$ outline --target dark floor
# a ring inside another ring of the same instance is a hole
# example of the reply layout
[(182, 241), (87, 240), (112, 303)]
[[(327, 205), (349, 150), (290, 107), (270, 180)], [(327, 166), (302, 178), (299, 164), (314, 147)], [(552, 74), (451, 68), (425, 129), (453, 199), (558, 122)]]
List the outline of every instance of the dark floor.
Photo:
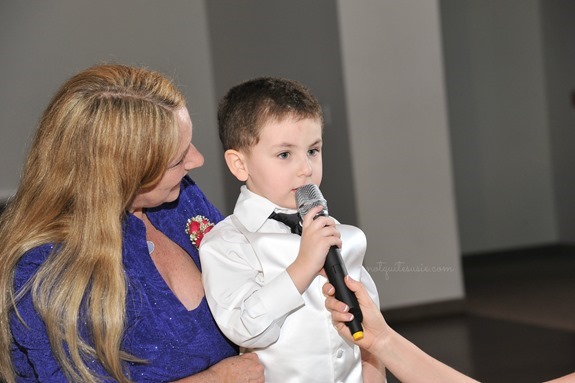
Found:
[[(531, 383), (542, 382), (575, 371), (575, 247), (550, 246), (503, 253), (465, 256), (463, 264), (466, 293), (466, 308), (464, 313), (416, 321), (391, 323), (396, 330), (428, 353), (447, 364), (482, 382), (489, 383)], [(392, 375), (388, 374), (388, 383), (399, 382)]]

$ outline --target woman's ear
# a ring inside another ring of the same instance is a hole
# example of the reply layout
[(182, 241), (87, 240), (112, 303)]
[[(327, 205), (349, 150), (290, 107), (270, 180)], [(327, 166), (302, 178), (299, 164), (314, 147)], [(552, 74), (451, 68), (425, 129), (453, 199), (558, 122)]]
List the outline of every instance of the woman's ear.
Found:
[(241, 152), (231, 149), (225, 150), (224, 157), (227, 165), (230, 171), (239, 181), (244, 182), (248, 179), (249, 172), (248, 171), (245, 159), (245, 155)]

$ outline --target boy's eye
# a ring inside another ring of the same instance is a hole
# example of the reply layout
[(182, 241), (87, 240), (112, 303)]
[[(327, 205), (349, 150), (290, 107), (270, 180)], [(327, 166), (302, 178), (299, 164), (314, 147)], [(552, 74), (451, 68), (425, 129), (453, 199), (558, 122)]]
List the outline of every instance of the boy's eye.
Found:
[(308, 155), (313, 156), (317, 155), (319, 153), (319, 149), (311, 149), (308, 151)]
[(279, 158), (284, 159), (288, 158), (289, 157), (289, 153), (287, 152), (282, 152), (284, 153), (280, 153), (278, 156)]

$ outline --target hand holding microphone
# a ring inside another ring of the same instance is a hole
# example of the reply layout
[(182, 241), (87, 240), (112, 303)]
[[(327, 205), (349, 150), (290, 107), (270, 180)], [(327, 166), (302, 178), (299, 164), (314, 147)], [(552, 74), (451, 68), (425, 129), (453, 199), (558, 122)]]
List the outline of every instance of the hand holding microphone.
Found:
[[(329, 250), (325, 260), (324, 269), (329, 281), (335, 288), (335, 295), (337, 299), (345, 303), (354, 317), (352, 320), (346, 323), (355, 340), (363, 339), (363, 329), (361, 325), (363, 317), (359, 304), (355, 295), (347, 286), (344, 279), (347, 274), (347, 271), (339, 249), (333, 245)], [(315, 216), (328, 216), (327, 203), (318, 187), (312, 184), (301, 186), (296, 192), (296, 203), (299, 213), (302, 218), (312, 209), (317, 206), (321, 206), (324, 208)]]

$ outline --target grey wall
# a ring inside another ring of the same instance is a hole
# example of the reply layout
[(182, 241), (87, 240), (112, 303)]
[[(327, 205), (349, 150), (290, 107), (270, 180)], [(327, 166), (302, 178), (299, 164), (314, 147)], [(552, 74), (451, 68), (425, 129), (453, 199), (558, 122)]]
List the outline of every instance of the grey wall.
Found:
[[(25, 144), (42, 109), (59, 84), (77, 70), (101, 61), (115, 61), (146, 65), (173, 75), (182, 86), (190, 102), (195, 131), (194, 140), (207, 157), (204, 170), (191, 172), (213, 201), (226, 213), (230, 212), (238, 191), (223, 164), (215, 127), (216, 100), (232, 85), (254, 76), (273, 75), (295, 78), (307, 84), (315, 93), (326, 110), (324, 191), (332, 213), (342, 221), (362, 226), (370, 238), (368, 261), (374, 269), (382, 259), (391, 262), (407, 260), (410, 266), (424, 264), (434, 266), (448, 259), (448, 266), (455, 266), (448, 283), (437, 274), (412, 272), (395, 275), (386, 288), (386, 307), (457, 297), (463, 295), (457, 265), (457, 251), (451, 206), (444, 202), (429, 210), (433, 200), (449, 199), (448, 151), (445, 147), (445, 131), (438, 20), (436, 3), (395, 8), (392, 1), (376, 5), (354, 3), (355, 11), (333, 0), (292, 2), (252, 0), (240, 3), (221, 1), (172, 1), (168, 5), (154, 1), (115, 2), (111, 1), (87, 2), (63, 0), (52, 2), (1, 4), (2, 90), (2, 127), (7, 133), (0, 155), (4, 164), (0, 187), (7, 196), (14, 190)], [(349, 105), (369, 105), (381, 95), (392, 101), (394, 94), (402, 95), (393, 104), (398, 106), (410, 96), (417, 96), (407, 70), (398, 76), (396, 70), (403, 67), (412, 68), (420, 48), (426, 48), (420, 57), (431, 60), (433, 70), (426, 72), (424, 66), (414, 66), (422, 72), (424, 98), (418, 99), (415, 119), (404, 119), (393, 114), (383, 119), (379, 115), (386, 105), (377, 102), (350, 120), (348, 113)], [(401, 129), (420, 129), (428, 111), (433, 117), (432, 127), (422, 139), (402, 141)], [(345, 25), (347, 50), (354, 45), (370, 62), (354, 61), (353, 52), (342, 52), (339, 32), (342, 21)], [(387, 50), (403, 46), (402, 37), (408, 36), (414, 27), (416, 39), (407, 43), (406, 54), (387, 61)], [(377, 31), (392, 35), (399, 32), (390, 45), (382, 44), (378, 34), (369, 34), (369, 28), (380, 28), (378, 14), (384, 15), (387, 27)], [(353, 77), (374, 79), (373, 94), (358, 95)], [(436, 182), (417, 167), (438, 163)], [(427, 223), (437, 219), (447, 224), (427, 233), (428, 225), (421, 225), (423, 215)], [(397, 88), (388, 88), (377, 79), (395, 79)], [(392, 149), (382, 158), (379, 149), (384, 143)], [(415, 14), (423, 24), (397, 22), (412, 19)], [(347, 102), (346, 87), (352, 87), (353, 101)], [(387, 136), (370, 135), (386, 127)], [(399, 178), (407, 164), (411, 176)], [(363, 150), (364, 145), (376, 145), (377, 151)], [(352, 66), (344, 76), (342, 61)], [(382, 283), (387, 273), (374, 272)], [(366, 64), (375, 72), (361, 74)], [(435, 248), (431, 252), (427, 246), (431, 237)], [(427, 149), (427, 138), (436, 142)], [(377, 55), (365, 56), (374, 48)], [(422, 36), (426, 44), (416, 42)], [(425, 188), (417, 184), (424, 179)], [(427, 195), (433, 199), (419, 201)], [(381, 194), (382, 185), (388, 192)]]
[(575, 15), (574, 2), (567, 0), (542, 1), (538, 0), (442, 0), (441, 5), (450, 124), (460, 237), (463, 253), (473, 253), (553, 243), (572, 243), (575, 238), (575, 176), (573, 169), (575, 135), (573, 131), (574, 115), (570, 97), (575, 81), (574, 19)]
[(187, 97), (194, 126), (193, 139), (206, 157), (206, 165), (192, 174), (217, 206), (224, 206), (223, 189), (222, 161), (217, 140), (212, 70), (204, 1), (173, 0), (168, 4), (152, 0), (124, 1), (105, 0), (93, 1), (60, 0), (56, 1), (32, 0), (28, 1), (4, 1), (0, 2), (0, 200), (13, 194), (17, 186), (20, 170), (30, 135), (34, 131), (39, 117), (52, 95), (65, 79), (81, 69), (102, 62), (117, 62), (146, 66), (163, 72), (175, 78)]
[(542, 19), (545, 66), (547, 105), (547, 123), (549, 128), (551, 145), (553, 172), (553, 181), (559, 241), (569, 243), (575, 242), (575, 130), (575, 2), (568, 0), (540, 1)]
[[(366, 261), (380, 288), (387, 308), (463, 297), (458, 254), (572, 240), (575, 235), (575, 179), (572, 170), (575, 114), (568, 98), (574, 87), (573, 1), (504, 0), (378, 1), (359, 0), (283, 1), (246, 0), (241, 3), (219, 0), (199, 1), (173, 0), (168, 3), (152, 0), (122, 1), (31, 0), (0, 3), (0, 200), (14, 193), (25, 149), (41, 112), (58, 86), (70, 75), (90, 65), (107, 60), (148, 66), (173, 76), (187, 95), (194, 125), (194, 140), (206, 157), (206, 166), (191, 173), (216, 205), (226, 213), (232, 209), (238, 186), (225, 169), (216, 129), (216, 101), (230, 85), (257, 75), (275, 75), (296, 78), (311, 87), (327, 111), (324, 191), (332, 213), (345, 222), (357, 224), (367, 232), (369, 245)], [(417, 267), (448, 267), (438, 272), (412, 270)], [(398, 261), (411, 270), (395, 269)]]
[(367, 234), (369, 250), (364, 263), (379, 287), (382, 306), (387, 308), (442, 301), (458, 300), (464, 296), (461, 273), (449, 145), (446, 100), (444, 85), (438, 1), (356, 1), (338, 0), (345, 82), (354, 176), (360, 226)]
[[(232, 85), (257, 75), (274, 75), (294, 78), (310, 86), (328, 112), (324, 140), (324, 177), (322, 188), (330, 207), (330, 212), (343, 222), (359, 225), (368, 235), (368, 252), (365, 263), (382, 292), (382, 307), (393, 307), (426, 302), (463, 298), (452, 189), (445, 100), (443, 85), (440, 35), (437, 3), (398, 5), (387, 2), (306, 1), (276, 2), (253, 0), (240, 2), (207, 1), (217, 95), (221, 95)], [(237, 197), (237, 184), (229, 177), (227, 184), (228, 201), (233, 202)], [(450, 268), (445, 272), (413, 271), (413, 268)]]
[(494, 250), (553, 242), (557, 240), (552, 182), (552, 173), (547, 122), (543, 51), (538, 0), (475, 1), (471, 0), (444, 0), (442, 4), (447, 83), (449, 98), (450, 128), (453, 151), (459, 226), (463, 253)]

